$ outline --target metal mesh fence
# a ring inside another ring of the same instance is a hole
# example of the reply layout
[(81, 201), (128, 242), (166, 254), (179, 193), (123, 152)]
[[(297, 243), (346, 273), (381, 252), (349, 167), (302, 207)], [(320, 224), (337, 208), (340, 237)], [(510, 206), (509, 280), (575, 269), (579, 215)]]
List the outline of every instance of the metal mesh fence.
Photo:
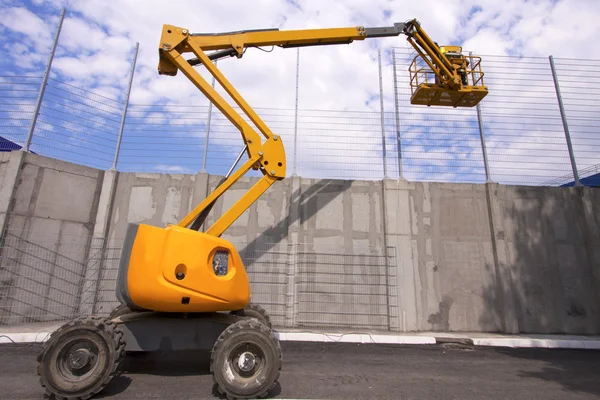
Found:
[(294, 327), (301, 328), (314, 328), (312, 327), (387, 330), (394, 329), (392, 319), (397, 317), (398, 301), (394, 291), (396, 279), (395, 255), (392, 249), (360, 248), (355, 248), (350, 252), (331, 246), (301, 245), (296, 253), (297, 283), (295, 290), (297, 312)]
[[(207, 154), (206, 171), (212, 174), (224, 175), (229, 169), (243, 147), (243, 143), (241, 139), (241, 134), (220, 111), (213, 107), (213, 112), (211, 116), (209, 139), (209, 145)], [(288, 175), (292, 174), (293, 158), (295, 153), (294, 148), (294, 138), (293, 134), (294, 124), (294, 110), (286, 109), (260, 108), (253, 108), (259, 116), (274, 134), (280, 136), (286, 149)], [(253, 127), (255, 127), (243, 112), (237, 107), (233, 108), (241, 115), (243, 119)], [(248, 176), (258, 176), (259, 172), (251, 172)]]
[(42, 78), (37, 76), (26, 76), (0, 75), (0, 133), (0, 151), (8, 151), (20, 149), (25, 141), (31, 124), (35, 105), (41, 85)]
[(84, 289), (86, 270), (94, 268), (99, 261), (99, 254), (93, 250), (96, 246), (77, 236), (56, 239), (55, 235), (35, 233), (23, 238), (20, 232), (7, 231), (3, 236), (0, 248), (0, 325), (14, 325), (37, 322), (60, 321), (78, 316), (82, 312), (89, 311), (82, 308), (83, 304), (90, 303), (89, 294)]
[(77, 163), (81, 160), (85, 160), (86, 165), (101, 169), (108, 169), (112, 163), (116, 145), (123, 104), (106, 96), (76, 87), (70, 84), (49, 77), (32, 141), (31, 150), (51, 157)]
[[(600, 136), (597, 128), (600, 122), (600, 98), (598, 90), (600, 89), (600, 61), (594, 60), (568, 59), (559, 59), (555, 58), (554, 62), (560, 85), (561, 96), (567, 117), (570, 135), (579, 174), (584, 183), (600, 185), (600, 176), (597, 175), (600, 169)], [(563, 176), (548, 183), (561, 185), (573, 181), (573, 175), (570, 171)]]
[(371, 179), (375, 177), (383, 177), (383, 157), (380, 113), (367, 111), (352, 113), (336, 111), (299, 110), (298, 119), (298, 174), (304, 177), (319, 178), (326, 174), (329, 178), (350, 179)]
[(522, 183), (538, 185), (569, 173), (571, 169), (565, 137), (550, 66), (548, 58), (525, 58), (515, 59), (508, 57), (484, 56), (486, 69), (485, 81), (491, 91), (481, 106), (482, 111), (483, 125), (486, 137), (490, 167), (493, 181), (508, 184), (518, 184)]
[[(499, 183), (534, 185), (569, 185), (574, 179), (552, 72), (548, 58), (483, 55), (484, 82), (489, 88), (489, 94), (481, 104), (480, 113), (475, 109), (414, 106), (410, 104), (411, 93), (409, 67), (416, 54), (411, 48), (392, 48), (387, 66), (394, 71), (394, 85), (383, 90), (394, 94), (394, 111), (329, 110), (254, 108), (268, 127), (284, 140), (289, 173), (311, 178), (361, 179), (404, 178), (408, 180), (481, 183), (486, 181), (481, 134), (485, 137), (491, 180)], [(216, 109), (202, 104), (129, 104), (120, 146), (117, 169), (121, 171), (194, 174), (200, 171), (221, 175), (227, 172), (242, 147), (240, 132)], [(101, 169), (110, 169), (115, 154), (125, 104), (111, 96), (80, 88), (59, 79), (50, 78), (46, 86), (31, 144), (32, 152)], [(574, 151), (574, 158), (583, 181), (596, 173), (599, 164), (600, 138), (597, 134), (599, 99), (596, 93), (600, 80), (600, 60), (555, 59), (556, 72)], [(26, 141), (41, 83), (41, 77), (0, 74), (0, 150), (19, 149)]]
[[(294, 245), (283, 243), (255, 244), (235, 243), (247, 270), (252, 288), (252, 301), (266, 308), (275, 327), (307, 329), (341, 328), (385, 330), (396, 330), (398, 311), (396, 268), (395, 254), (391, 248), (387, 250), (373, 247), (355, 247), (350, 250), (336, 246)], [(57, 238), (50, 234), (7, 232), (0, 248), (0, 325), (15, 325), (41, 322), (62, 321), (84, 315), (108, 315), (118, 304), (115, 292), (121, 249), (120, 243), (111, 245), (100, 239), (89, 240), (74, 236)]]
[[(480, 182), (486, 178), (479, 129), (483, 133), (487, 146), (488, 166), (492, 181), (505, 184), (530, 185), (563, 185), (572, 183), (574, 179), (551, 66), (548, 58), (482, 55), (485, 75), (483, 79), (490, 92), (480, 106), (481, 127), (478, 122), (476, 110), (432, 109), (410, 106), (410, 88), (399, 83), (396, 87), (397, 111), (404, 177), (410, 180), (424, 180)], [(560, 88), (568, 126), (580, 177), (590, 177), (600, 164), (599, 152), (600, 137), (595, 135), (599, 100), (594, 89), (600, 82), (600, 62), (592, 60), (555, 59), (557, 81)], [(396, 48), (393, 53), (395, 68), (395, 82), (407, 82), (409, 75), (406, 67), (416, 55), (410, 48)]]
[(194, 173), (202, 169), (203, 155), (205, 144), (208, 106), (195, 106), (175, 105), (171, 106), (137, 105), (131, 104), (129, 108), (119, 155), (118, 169), (124, 171), (143, 171), (169, 173)]

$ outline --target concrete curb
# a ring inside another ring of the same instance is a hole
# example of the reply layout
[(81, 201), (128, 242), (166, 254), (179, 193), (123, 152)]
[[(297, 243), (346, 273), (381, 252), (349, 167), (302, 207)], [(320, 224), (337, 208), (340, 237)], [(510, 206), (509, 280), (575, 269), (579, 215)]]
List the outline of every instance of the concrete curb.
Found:
[(49, 337), (52, 332), (48, 331), (49, 332), (38, 332), (16, 333), (4, 333), (0, 332), (0, 344), (9, 343), (41, 343), (45, 341)]
[(276, 336), (282, 341), (320, 342), (331, 343), (362, 343), (385, 344), (436, 344), (436, 337), (415, 335), (414, 336), (402, 335), (370, 334), (366, 334), (354, 333), (350, 334), (330, 333), (291, 332), (276, 332)]
[[(456, 338), (449, 336), (438, 337), (425, 335), (401, 335), (358, 333), (341, 334), (337, 333), (329, 333), (281, 331), (274, 333), (280, 341), (288, 341), (334, 343), (394, 344), (405, 345), (461, 344), (466, 346), (483, 347), (528, 348), (565, 349), (577, 349), (600, 350), (600, 339), (554, 339), (550, 337), (541, 338), (521, 337), (479, 337), (467, 338), (462, 335)], [(34, 332), (14, 332), (6, 333), (0, 332), (0, 344), (9, 343), (42, 343), (51, 335), (51, 330)]]
[(600, 350), (600, 340), (583, 340), (561, 339), (554, 339), (522, 338), (474, 338), (472, 343), (476, 346), (485, 347), (498, 347), (521, 348), (540, 348), (563, 349), (579, 349)]
[[(281, 341), (319, 342), (332, 343), (338, 342), (343, 343), (363, 343), (386, 344), (436, 344), (436, 338), (429, 336), (414, 336), (396, 335), (374, 334), (350, 334), (328, 333), (292, 332), (275, 332), (275, 336)], [(39, 331), (41, 332), (13, 333), (0, 333), (0, 344), (5, 343), (43, 343), (50, 335), (52, 331)]]

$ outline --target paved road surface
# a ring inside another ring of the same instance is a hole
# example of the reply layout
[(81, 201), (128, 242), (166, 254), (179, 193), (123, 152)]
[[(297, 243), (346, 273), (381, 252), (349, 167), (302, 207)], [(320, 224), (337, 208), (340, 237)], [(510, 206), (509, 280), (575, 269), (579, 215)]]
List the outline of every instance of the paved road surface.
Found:
[[(283, 342), (284, 366), (279, 387), (270, 398), (335, 399), (511, 399), (545, 399), (600, 399), (600, 352), (561, 350), (524, 350), (465, 349), (435, 346), (404, 347), (384, 345), (297, 343)], [(123, 376), (114, 379), (98, 398), (113, 399), (213, 399), (212, 379), (208, 372), (208, 359), (205, 353), (170, 354), (128, 355)], [(0, 399), (39, 399), (43, 396), (35, 373), (38, 345), (0, 345)]]

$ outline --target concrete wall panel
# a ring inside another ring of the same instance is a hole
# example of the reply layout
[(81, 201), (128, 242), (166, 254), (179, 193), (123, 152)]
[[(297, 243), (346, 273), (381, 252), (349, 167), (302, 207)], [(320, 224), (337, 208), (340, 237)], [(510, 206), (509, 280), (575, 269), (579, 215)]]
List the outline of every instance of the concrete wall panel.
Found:
[[(306, 179), (293, 177), (276, 183), (247, 210), (222, 236), (235, 244), (243, 258), (252, 283), (254, 301), (265, 306), (278, 326), (383, 329), (407, 331), (463, 331), (600, 334), (600, 191), (589, 188), (555, 188), (411, 182), (387, 180), (380, 182)], [(105, 172), (15, 151), (0, 155), (0, 221), (6, 228), (0, 259), (0, 303), (25, 317), (10, 317), (10, 323), (63, 318), (78, 312), (76, 304), (97, 301), (96, 311), (107, 312), (115, 305), (114, 287), (121, 242), (129, 221), (161, 226), (179, 221), (211, 192), (222, 178), (201, 173), (194, 175), (147, 174)], [(216, 203), (204, 227), (210, 226), (259, 180), (244, 177)], [(92, 300), (81, 299), (83, 286)], [(385, 256), (388, 245), (394, 256)], [(92, 240), (94, 255), (89, 257)], [(5, 311), (0, 320), (8, 321)]]
[(585, 215), (585, 192), (577, 188), (552, 188), (499, 186), (497, 196), (502, 209), (502, 223), (505, 229), (505, 238), (511, 259), (513, 293), (520, 332), (561, 333), (591, 333), (600, 331), (598, 292), (598, 282), (593, 271), (598, 268), (594, 254), (598, 244), (589, 229), (590, 224), (595, 224), (594, 219)]
[[(0, 315), (0, 323), (13, 323), (63, 319), (76, 315), (85, 266), (97, 210), (103, 172), (93, 169), (43, 157), (38, 155), (20, 152), (11, 152), (10, 160), (21, 157), (18, 174), (13, 174), (14, 184), (8, 208), (8, 217), (4, 223), (3, 246), (0, 250), (0, 268), (11, 279), (3, 281), (6, 294), (0, 301), (3, 307), (11, 307), (15, 314), (9, 315)], [(11, 185), (7, 182), (2, 190)]]

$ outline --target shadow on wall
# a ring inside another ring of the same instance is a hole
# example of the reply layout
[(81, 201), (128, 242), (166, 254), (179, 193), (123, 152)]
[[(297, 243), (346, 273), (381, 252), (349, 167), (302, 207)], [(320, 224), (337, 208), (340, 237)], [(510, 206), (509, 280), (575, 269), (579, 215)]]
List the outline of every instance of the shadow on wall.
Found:
[[(581, 188), (543, 188), (496, 186), (490, 192), (492, 203), (498, 206), (493, 215), (498, 259), (495, 266), (487, 266), (496, 269), (495, 285), (485, 288), (483, 295), (486, 312), (479, 317), (482, 325), (502, 320), (503, 330), (510, 333), (600, 335), (600, 266), (599, 253), (600, 192)], [(529, 351), (505, 351), (508, 356), (523, 358), (539, 358), (541, 353), (547, 364), (539, 370), (521, 370), (516, 372), (519, 376), (557, 382), (570, 392), (581, 392), (600, 395), (600, 384), (587, 373), (582, 373), (582, 364), (574, 352), (569, 353), (558, 350), (533, 350)]]
[[(351, 187), (353, 181), (346, 181), (327, 179), (323, 179), (311, 185), (308, 189), (302, 191), (302, 180), (299, 187), (291, 196), (287, 216), (277, 224), (263, 232), (240, 251), (240, 254), (245, 261), (246, 269), (257, 259), (263, 254), (268, 252), (274, 248), (278, 243), (289, 236), (291, 226), (297, 222), (300, 227), (308, 220), (314, 216), (317, 212)], [(252, 253), (253, 257), (246, 257), (244, 256)], [(331, 190), (333, 188), (338, 190)]]
[(484, 297), (487, 312), (479, 317), (482, 322), (498, 318), (504, 322), (505, 331), (524, 333), (560, 334), (600, 334), (600, 267), (597, 253), (600, 249), (597, 230), (600, 207), (593, 199), (600, 200), (600, 195), (589, 190), (554, 188), (497, 186), (491, 191), (492, 204), (498, 204), (498, 209), (493, 212), (496, 244), (498, 257), (496, 273), (496, 286), (485, 288)]

